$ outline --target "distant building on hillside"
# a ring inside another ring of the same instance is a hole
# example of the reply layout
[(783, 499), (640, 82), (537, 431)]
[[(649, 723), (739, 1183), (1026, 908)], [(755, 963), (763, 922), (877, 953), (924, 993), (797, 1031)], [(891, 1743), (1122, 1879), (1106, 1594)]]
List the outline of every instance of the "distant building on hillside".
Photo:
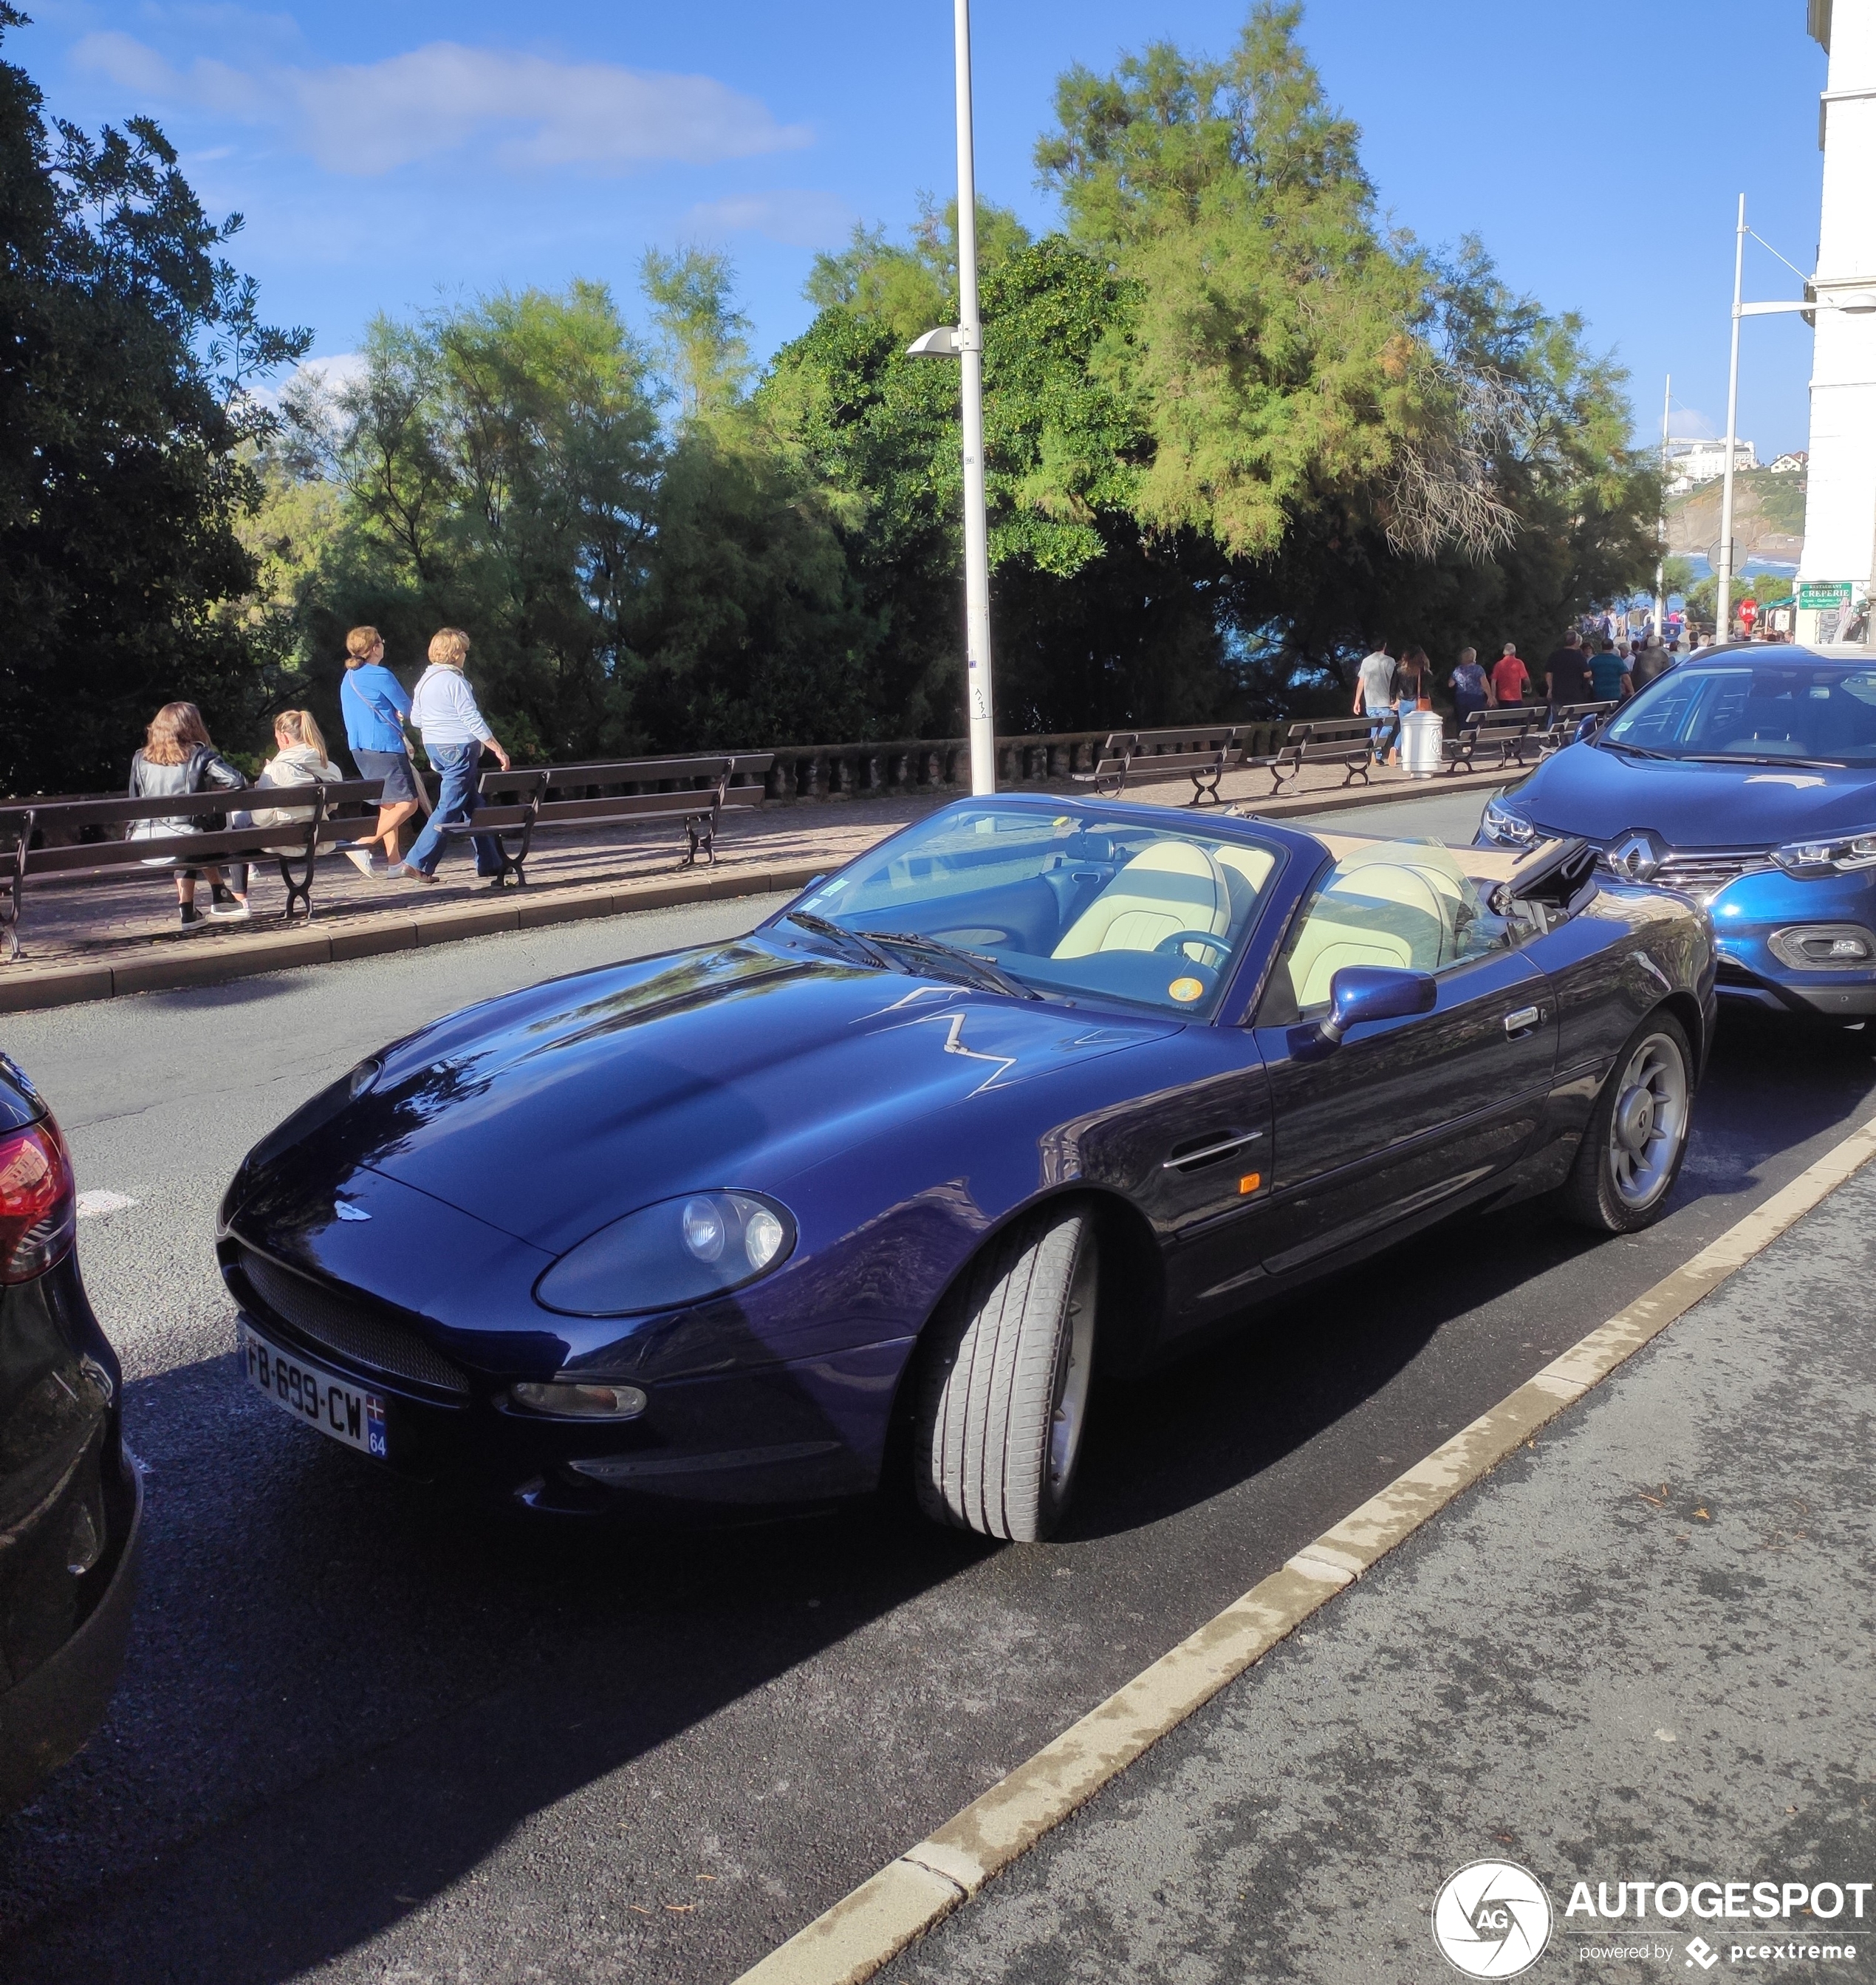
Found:
[[(1726, 468), (1726, 444), (1723, 439), (1679, 442), (1671, 445), (1668, 459), (1671, 475), (1668, 487), (1671, 494), (1722, 477)], [(1758, 467), (1754, 444), (1749, 440), (1735, 438), (1733, 464), (1736, 472)]]
[(1805, 472), (1808, 465), (1808, 453), (1804, 451), (1794, 451), (1781, 454), (1768, 465), (1770, 472), (1776, 474), (1794, 474)]

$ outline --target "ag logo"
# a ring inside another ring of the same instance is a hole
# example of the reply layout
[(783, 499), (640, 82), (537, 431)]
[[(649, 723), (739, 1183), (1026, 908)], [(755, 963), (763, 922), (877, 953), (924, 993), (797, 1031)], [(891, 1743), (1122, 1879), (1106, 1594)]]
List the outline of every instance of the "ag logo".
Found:
[(1515, 1863), (1481, 1860), (1449, 1876), (1435, 1899), (1431, 1917), (1432, 1933), (1440, 1950), (1457, 1969), (1472, 1977), (1497, 1979), (1513, 1977), (1535, 1963), (1546, 1946), (1553, 1921), (1551, 1903), (1543, 1888), (1528, 1870)]
[(1660, 866), (1665, 852), (1654, 836), (1646, 831), (1634, 831), (1623, 836), (1611, 846), (1604, 858), (1611, 871), (1625, 881), (1637, 884), (1648, 882)]

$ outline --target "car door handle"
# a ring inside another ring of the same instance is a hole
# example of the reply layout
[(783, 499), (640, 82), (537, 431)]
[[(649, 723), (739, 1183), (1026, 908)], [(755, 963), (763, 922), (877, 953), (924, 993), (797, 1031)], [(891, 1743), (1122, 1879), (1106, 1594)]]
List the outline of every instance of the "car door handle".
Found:
[(1512, 1011), (1505, 1016), (1503, 1025), (1508, 1038), (1517, 1039), (1529, 1034), (1540, 1024), (1544, 1016), (1542, 1007), (1529, 1006)]
[(1163, 1163), (1162, 1170), (1189, 1170), (1223, 1156), (1262, 1137), (1262, 1130), (1254, 1130), (1194, 1148), (1176, 1150), (1173, 1155)]

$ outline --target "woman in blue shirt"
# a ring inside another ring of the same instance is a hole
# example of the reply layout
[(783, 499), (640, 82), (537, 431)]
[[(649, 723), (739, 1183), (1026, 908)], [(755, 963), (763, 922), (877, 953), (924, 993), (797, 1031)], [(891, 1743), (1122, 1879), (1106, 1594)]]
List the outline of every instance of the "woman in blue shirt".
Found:
[(372, 865), (371, 850), (381, 847), (384, 865), (394, 865), (400, 859), (399, 830), (418, 811), (419, 795), (402, 724), (411, 712), (411, 700), (396, 677), (384, 664), (384, 645), (377, 628), (367, 625), (352, 629), (347, 636), (347, 670), (340, 697), (349, 748), (361, 778), (384, 781), (374, 835), (344, 851), (364, 875), (382, 874)]

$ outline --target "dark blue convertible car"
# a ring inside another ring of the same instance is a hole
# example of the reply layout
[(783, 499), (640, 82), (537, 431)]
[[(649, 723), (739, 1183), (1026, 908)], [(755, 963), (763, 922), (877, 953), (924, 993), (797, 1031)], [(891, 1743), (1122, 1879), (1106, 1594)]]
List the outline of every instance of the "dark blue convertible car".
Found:
[(742, 939), (560, 979), (455, 1015), (384, 1050), (316, 1097), (251, 1153), (226, 1195), (218, 1240), (248, 1379), (307, 1425), (397, 1470), (472, 1480), (540, 1510), (810, 1506), (876, 1487), (888, 1453), (909, 1453), (918, 1496), (935, 1516), (1007, 1539), (1045, 1535), (1069, 1501), (1094, 1372), (1137, 1369), (1455, 1210), (1545, 1194), (1600, 1231), (1636, 1229), (1660, 1215), (1680, 1164), (1713, 1013), (1711, 932), (1703, 913), (1670, 895), (1598, 885), (1582, 844), (1549, 843), (1522, 855), (1301, 832), (1272, 823), (1141, 805), (1019, 797), (960, 802), (893, 836)]
[(1559, 834), (1588, 838), (1611, 877), (1683, 891), (1707, 906), (1717, 929), (1719, 993), (1740, 1003), (1858, 1024), (1876, 1013), (1876, 659), (1760, 644), (1706, 650), (1655, 681), (1622, 709), (1592, 740), (1559, 752), (1485, 810), (1484, 838), (1512, 850)]

